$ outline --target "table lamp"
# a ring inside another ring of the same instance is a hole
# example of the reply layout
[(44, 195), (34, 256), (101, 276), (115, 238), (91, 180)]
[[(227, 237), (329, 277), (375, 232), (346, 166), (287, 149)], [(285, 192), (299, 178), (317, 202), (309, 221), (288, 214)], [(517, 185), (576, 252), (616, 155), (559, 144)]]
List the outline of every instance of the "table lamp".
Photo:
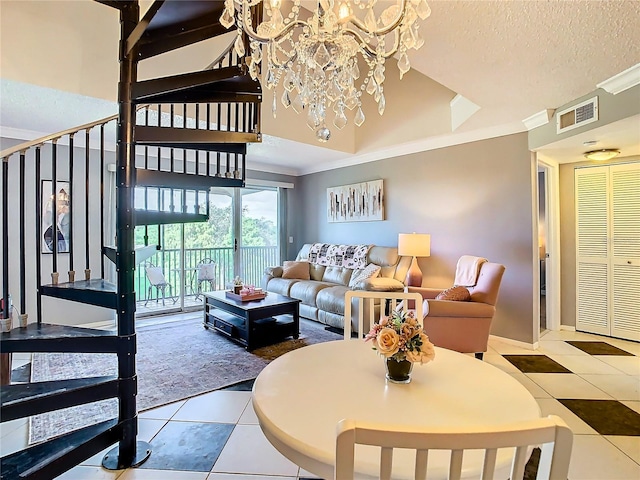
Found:
[(426, 257), (430, 256), (430, 234), (424, 234), (410, 233), (412, 234), (399, 234), (398, 243), (398, 254), (402, 256), (413, 256), (412, 262), (405, 279), (405, 285), (410, 286), (422, 286), (422, 272), (418, 265), (416, 257)]

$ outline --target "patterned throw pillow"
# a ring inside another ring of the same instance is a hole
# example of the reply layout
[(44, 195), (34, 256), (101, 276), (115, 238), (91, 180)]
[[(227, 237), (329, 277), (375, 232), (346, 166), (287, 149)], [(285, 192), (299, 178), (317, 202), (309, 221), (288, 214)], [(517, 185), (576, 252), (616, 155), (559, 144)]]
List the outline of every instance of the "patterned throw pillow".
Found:
[(471, 297), (468, 289), (462, 286), (454, 286), (442, 292), (436, 296), (436, 300), (462, 301), (469, 301)]
[(377, 277), (381, 271), (381, 267), (377, 265), (373, 264), (368, 264), (365, 268), (359, 271), (355, 271), (351, 278), (349, 282), (349, 287), (352, 288), (358, 283), (363, 280)]
[(282, 278), (289, 279), (295, 279), (310, 280), (309, 262), (303, 261), (285, 261), (283, 264), (283, 271)]

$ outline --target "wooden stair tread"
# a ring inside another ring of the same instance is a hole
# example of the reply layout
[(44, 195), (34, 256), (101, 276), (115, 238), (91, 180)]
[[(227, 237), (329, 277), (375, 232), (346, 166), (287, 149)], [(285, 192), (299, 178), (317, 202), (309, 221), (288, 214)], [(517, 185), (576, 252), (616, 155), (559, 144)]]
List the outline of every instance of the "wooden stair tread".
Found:
[(65, 472), (70, 464), (78, 464), (104, 449), (117, 442), (122, 429), (114, 418), (91, 426), (80, 429), (3, 457), (0, 461), (0, 479), (4, 480), (17, 479), (48, 479), (53, 478)]
[(63, 352), (114, 353), (118, 351), (121, 342), (125, 341), (127, 337), (118, 337), (115, 331), (94, 329), (64, 325), (40, 324), (35, 323), (23, 328), (16, 328), (0, 334), (0, 344), (3, 353), (16, 352)]
[(202, 223), (207, 222), (209, 218), (207, 215), (201, 214), (177, 212), (172, 212), (141, 210), (136, 210), (134, 215), (135, 219), (134, 221), (136, 226), (151, 225), (179, 224), (182, 223)]
[[(139, 246), (135, 247), (135, 261), (136, 265), (141, 263), (156, 254), (157, 251), (161, 250), (161, 245), (148, 245), (146, 246)], [(112, 246), (103, 246), (103, 254), (110, 260), (115, 264), (117, 255), (117, 248)]]
[(200, 103), (204, 103), (207, 95), (211, 96), (213, 102), (219, 95), (226, 94), (224, 98), (228, 101), (247, 99), (252, 102), (259, 102), (258, 96), (262, 94), (260, 83), (256, 80), (252, 80), (249, 75), (245, 74), (240, 66), (230, 66), (225, 67), (141, 81), (132, 85), (132, 98), (137, 103), (181, 103), (185, 101), (189, 103), (194, 103), (194, 96), (198, 98)]
[(223, 0), (211, 0), (207, 1), (195, 0), (166, 0), (162, 2), (155, 2), (149, 9), (140, 22), (139, 27), (134, 30), (127, 40), (127, 51), (131, 51), (134, 47), (138, 47), (138, 58), (141, 60), (199, 42), (228, 32), (229, 30), (219, 24), (219, 19), (223, 10)]
[(203, 150), (246, 154), (246, 143), (256, 143), (261, 142), (261, 135), (256, 133), (197, 129), (139, 125), (135, 127), (134, 142), (139, 145), (159, 146)]
[(86, 403), (117, 397), (119, 381), (116, 375), (73, 379), (57, 380), (41, 382), (12, 384), (3, 386), (0, 393), (2, 417), (3, 422)]
[(103, 279), (91, 279), (89, 280), (82, 280), (53, 284), (42, 285), (39, 290), (43, 295), (72, 301), (115, 309), (117, 306), (117, 286)]

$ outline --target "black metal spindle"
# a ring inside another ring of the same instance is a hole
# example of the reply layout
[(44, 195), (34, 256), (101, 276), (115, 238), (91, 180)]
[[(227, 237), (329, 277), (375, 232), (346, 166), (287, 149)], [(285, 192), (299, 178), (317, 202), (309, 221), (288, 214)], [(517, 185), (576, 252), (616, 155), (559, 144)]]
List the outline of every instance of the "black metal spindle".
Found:
[[(170, 128), (174, 128), (174, 117), (175, 113), (174, 108), (174, 104), (170, 104)], [(170, 172), (174, 172), (174, 149), (170, 147)]]
[(89, 211), (90, 211), (89, 204), (90, 194), (89, 196), (90, 182), (89, 176), (90, 166), (90, 130), (88, 127), (85, 132), (85, 271), (90, 270), (90, 234)]
[[(105, 241), (104, 216), (105, 212), (104, 203), (105, 192), (104, 181), (105, 157), (104, 138), (105, 125), (104, 124), (100, 126), (100, 234), (101, 246), (105, 246)], [(101, 268), (101, 278), (104, 279), (105, 273), (105, 259), (103, 255), (100, 262)]]
[[(71, 211), (71, 202), (74, 197), (74, 135), (73, 133), (69, 135), (69, 160), (68, 164), (69, 172), (69, 189), (67, 202), (69, 221), (69, 236), (66, 240), (69, 253), (69, 270), (70, 272), (74, 270), (73, 265), (73, 243), (71, 239), (73, 236), (73, 215)], [(64, 204), (59, 207), (64, 210)], [(64, 203), (64, 197), (62, 200)]]
[[(206, 103), (206, 116), (207, 130), (211, 130), (211, 112), (210, 103)], [(210, 152), (211, 151), (207, 150), (206, 155), (206, 176), (210, 176)]]
[[(145, 145), (144, 150), (144, 168), (148, 170), (148, 155), (149, 147)], [(147, 105), (145, 108), (145, 117), (144, 115), (145, 121), (145, 126), (149, 126), (149, 108)]]
[(3, 244), (3, 270), (2, 274), (3, 282), (3, 292), (2, 296), (3, 300), (2, 305), (2, 318), (4, 319), (9, 318), (9, 307), (8, 303), (9, 297), (9, 255), (8, 240), (9, 236), (8, 232), (9, 222), (8, 217), (9, 213), (8, 208), (8, 157), (4, 157), (2, 163), (2, 194), (3, 198), (2, 207)]
[(57, 219), (58, 200), (57, 189), (57, 140), (53, 140), (52, 145), (52, 188), (51, 192), (52, 210), (51, 214), (52, 244), (53, 249), (52, 250), (53, 255), (52, 262), (52, 272), (57, 273), (58, 236)]
[[(26, 223), (25, 207), (26, 199), (25, 159), (26, 151), (21, 151), (20, 154), (20, 205), (19, 209), (20, 221), (20, 314), (23, 315), (27, 313), (26, 310), (26, 237), (25, 233)], [(4, 249), (8, 249), (6, 245)]]
[(240, 115), (239, 116), (240, 107), (239, 103), (236, 103), (235, 106), (235, 130), (233, 131), (237, 132), (239, 131), (239, 127)]
[(41, 262), (42, 240), (42, 199), (41, 176), (41, 147), (37, 145), (35, 153), (35, 184), (36, 200), (35, 204), (36, 232), (36, 250), (36, 288), (37, 292), (36, 299), (36, 309), (37, 323), (42, 324), (42, 305), (40, 289), (42, 282), (41, 271), (42, 273)]

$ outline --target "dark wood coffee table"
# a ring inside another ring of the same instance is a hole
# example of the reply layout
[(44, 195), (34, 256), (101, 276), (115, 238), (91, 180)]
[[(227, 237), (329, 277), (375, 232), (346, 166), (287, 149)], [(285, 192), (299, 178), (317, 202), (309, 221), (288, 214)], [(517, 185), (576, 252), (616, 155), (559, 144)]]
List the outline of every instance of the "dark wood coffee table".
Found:
[(299, 300), (274, 293), (268, 293), (264, 300), (241, 301), (226, 297), (225, 291), (215, 291), (204, 294), (204, 328), (213, 327), (216, 331), (241, 344), (248, 350), (278, 342), (291, 335), (296, 340), (299, 336)]

